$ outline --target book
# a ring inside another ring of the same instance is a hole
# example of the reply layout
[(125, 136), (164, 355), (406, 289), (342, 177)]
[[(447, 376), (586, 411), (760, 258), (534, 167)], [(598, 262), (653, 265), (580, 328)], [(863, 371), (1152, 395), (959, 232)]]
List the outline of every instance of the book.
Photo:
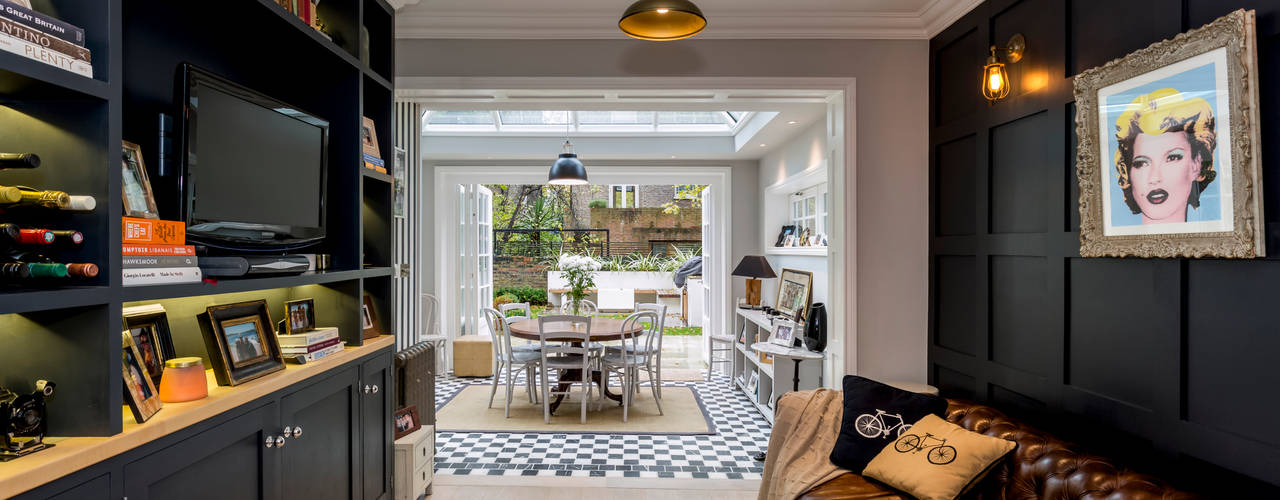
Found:
[(199, 267), (175, 267), (173, 268), (139, 268), (122, 269), (122, 285), (129, 286), (188, 283), (200, 283), (202, 276)]
[(8, 1), (0, 0), (0, 17), (4, 17), (45, 33), (62, 39), (83, 47), (85, 43), (85, 33), (83, 29), (58, 19), (27, 8), (23, 6)]
[(366, 165), (371, 164), (382, 167), (385, 167), (385, 161), (378, 157), (365, 152), (363, 155), (363, 159)]
[(72, 57), (8, 35), (0, 33), (0, 50), (20, 55), (33, 60), (90, 78), (93, 78), (93, 68), (89, 63)]
[(122, 242), (128, 244), (177, 245), (185, 245), (185, 223), (180, 221), (173, 221), (128, 217), (122, 217)]
[(296, 363), (303, 363), (312, 362), (342, 351), (345, 346), (345, 342), (340, 342), (322, 350), (310, 353), (290, 355), (285, 356), (286, 360)]
[(335, 337), (321, 342), (301, 347), (281, 347), (281, 352), (284, 354), (306, 354), (322, 350), (339, 343), (341, 341)]
[(0, 33), (34, 44), (43, 48), (61, 53), (87, 63), (91, 61), (91, 54), (88, 49), (57, 37), (51, 36), (39, 30), (21, 24), (0, 15)]
[(155, 245), (133, 244), (122, 244), (122, 254), (126, 256), (195, 256), (195, 248), (191, 245)]
[(124, 256), (122, 259), (122, 268), (155, 268), (178, 267), (194, 267), (198, 266), (198, 262), (197, 257), (193, 256)]
[(277, 336), (279, 345), (283, 348), (288, 347), (292, 348), (303, 347), (332, 339), (337, 339), (339, 335), (338, 329), (333, 327), (319, 328), (312, 331), (303, 333)]

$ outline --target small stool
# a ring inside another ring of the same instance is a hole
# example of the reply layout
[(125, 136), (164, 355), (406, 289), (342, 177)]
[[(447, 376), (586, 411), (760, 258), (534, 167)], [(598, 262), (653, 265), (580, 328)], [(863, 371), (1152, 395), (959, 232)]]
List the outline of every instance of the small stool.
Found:
[[(708, 363), (707, 381), (711, 381), (715, 364), (719, 363), (733, 365), (734, 347), (735, 339), (731, 336), (711, 334), (710, 336)], [(729, 384), (732, 388), (733, 375), (730, 368), (725, 372), (729, 379)], [(724, 357), (717, 359), (716, 353), (725, 353)], [(719, 344), (723, 348), (716, 348)]]
[(486, 335), (466, 335), (453, 340), (453, 364), (454, 376), (461, 377), (489, 377), (493, 375), (493, 363), (494, 365), (492, 338)]

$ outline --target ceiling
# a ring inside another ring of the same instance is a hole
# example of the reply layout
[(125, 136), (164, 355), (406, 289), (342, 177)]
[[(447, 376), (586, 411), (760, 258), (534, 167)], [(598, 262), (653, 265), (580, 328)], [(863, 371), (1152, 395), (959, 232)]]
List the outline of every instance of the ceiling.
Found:
[[(777, 39), (929, 39), (983, 0), (695, 0), (709, 20), (707, 29), (697, 38), (712, 39), (770, 38)], [(618, 17), (633, 0), (390, 0), (398, 9), (396, 20), (396, 36), (400, 38), (520, 39), (626, 39), (617, 28)]]

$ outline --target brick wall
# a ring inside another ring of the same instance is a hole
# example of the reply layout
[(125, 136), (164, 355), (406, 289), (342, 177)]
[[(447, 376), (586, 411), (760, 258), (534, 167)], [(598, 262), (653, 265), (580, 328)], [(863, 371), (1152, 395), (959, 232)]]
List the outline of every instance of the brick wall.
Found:
[(543, 263), (543, 258), (520, 256), (495, 256), (494, 261), (493, 276), (495, 289), (507, 287), (529, 287), (545, 289), (547, 284), (547, 276), (548, 266)]
[(654, 240), (674, 240), (701, 241), (701, 209), (681, 209), (678, 214), (665, 214), (661, 208), (614, 209), (609, 208), (594, 208), (589, 211), (592, 228), (610, 229), (610, 242), (646, 242)]

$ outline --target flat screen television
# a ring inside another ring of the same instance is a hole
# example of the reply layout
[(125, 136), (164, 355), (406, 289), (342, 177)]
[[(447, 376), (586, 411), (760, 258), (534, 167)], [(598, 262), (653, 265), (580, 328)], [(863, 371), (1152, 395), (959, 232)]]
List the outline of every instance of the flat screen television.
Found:
[(189, 240), (217, 249), (241, 251), (290, 251), (319, 243), (325, 236), (325, 200), (329, 122), (312, 114), (188, 64), (179, 67), (177, 87), (182, 108), (179, 121), (180, 204)]

